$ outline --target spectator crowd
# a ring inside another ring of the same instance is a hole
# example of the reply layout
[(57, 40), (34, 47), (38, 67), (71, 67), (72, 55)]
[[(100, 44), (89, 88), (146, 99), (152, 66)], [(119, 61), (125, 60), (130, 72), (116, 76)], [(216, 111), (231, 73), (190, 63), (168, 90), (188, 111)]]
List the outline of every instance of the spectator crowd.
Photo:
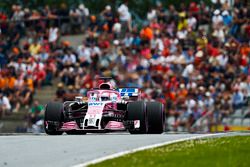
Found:
[[(167, 116), (175, 116), (173, 128), (181, 126), (190, 131), (195, 121), (205, 115), (210, 115), (212, 122), (216, 117), (220, 120), (232, 113), (236, 109), (241, 108), (248, 104), (250, 96), (250, 10), (248, 1), (235, 0), (231, 7), (227, 0), (222, 3), (218, 0), (211, 7), (201, 1), (197, 3), (193, 2), (187, 5), (182, 3), (177, 7), (173, 5), (165, 6), (159, 2), (148, 11), (141, 26), (133, 18), (129, 6), (129, 1), (126, 1), (117, 8), (113, 8), (108, 5), (98, 14), (92, 14), (90, 10), (82, 4), (75, 8), (70, 8), (62, 3), (59, 9), (52, 9), (47, 5), (41, 10), (33, 10), (13, 4), (11, 15), (0, 12), (0, 110), (2, 114), (8, 112), (18, 112), (21, 106), (28, 108), (32, 106), (33, 96), (37, 89), (42, 89), (42, 85), (51, 85), (55, 77), (60, 79), (56, 93), (56, 100), (69, 100), (73, 94), (85, 94), (88, 89), (96, 86), (96, 79), (100, 76), (111, 76), (116, 82), (116, 86), (140, 87), (144, 93), (142, 97), (149, 100), (154, 99), (165, 103)], [(85, 34), (81, 44), (75, 48), (70, 42), (60, 40), (62, 34), (73, 34), (80, 33)], [(34, 116), (42, 117), (33, 110), (30, 115), (34, 124), (37, 120)], [(39, 105), (36, 100), (35, 105)]]

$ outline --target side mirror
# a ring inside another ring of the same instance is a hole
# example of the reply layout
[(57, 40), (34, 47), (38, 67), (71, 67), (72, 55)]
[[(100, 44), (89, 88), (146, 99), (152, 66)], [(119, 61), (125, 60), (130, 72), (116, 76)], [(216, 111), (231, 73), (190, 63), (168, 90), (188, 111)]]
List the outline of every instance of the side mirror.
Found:
[(81, 96), (76, 96), (75, 99), (76, 102), (82, 102), (83, 101), (83, 97)]

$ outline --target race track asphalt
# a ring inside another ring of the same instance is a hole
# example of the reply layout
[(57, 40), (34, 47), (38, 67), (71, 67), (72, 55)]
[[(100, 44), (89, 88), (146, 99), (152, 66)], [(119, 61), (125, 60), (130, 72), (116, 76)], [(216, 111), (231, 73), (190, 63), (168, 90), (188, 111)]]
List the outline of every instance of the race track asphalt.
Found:
[(144, 146), (170, 141), (186, 138), (197, 136), (203, 136), (200, 134), (172, 134), (150, 135), (131, 135), (127, 133), (111, 133), (109, 134), (92, 134), (71, 136), (69, 135), (56, 136), (38, 135), (28, 135), (6, 136), (0, 136), (0, 167), (67, 167), (86, 162), (98, 158), (123, 151), (133, 149)]

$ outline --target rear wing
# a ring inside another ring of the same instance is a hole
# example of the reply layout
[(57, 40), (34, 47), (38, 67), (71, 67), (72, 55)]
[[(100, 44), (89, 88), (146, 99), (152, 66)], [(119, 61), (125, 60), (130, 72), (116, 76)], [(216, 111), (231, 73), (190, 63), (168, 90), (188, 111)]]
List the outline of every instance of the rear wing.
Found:
[(141, 94), (139, 88), (118, 88), (118, 92), (120, 93), (121, 97), (140, 97)]

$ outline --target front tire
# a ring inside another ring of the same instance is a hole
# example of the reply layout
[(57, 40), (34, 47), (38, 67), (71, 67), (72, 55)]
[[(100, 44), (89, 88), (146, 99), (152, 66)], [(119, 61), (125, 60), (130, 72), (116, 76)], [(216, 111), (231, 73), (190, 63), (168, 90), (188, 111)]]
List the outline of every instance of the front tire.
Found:
[(127, 108), (127, 120), (131, 121), (138, 120), (140, 121), (140, 127), (137, 129), (129, 129), (129, 132), (132, 134), (146, 134), (148, 131), (148, 122), (146, 110), (146, 106), (145, 102), (141, 101), (135, 101), (137, 102), (132, 102), (128, 103)]
[(164, 129), (165, 122), (165, 118), (164, 107), (162, 103), (158, 102), (147, 102), (147, 106), (148, 122), (149, 127), (148, 128), (148, 133), (155, 134), (159, 134), (163, 133)]
[(63, 131), (58, 131), (59, 127), (60, 128), (63, 117), (62, 114), (63, 108), (63, 104), (58, 102), (50, 102), (46, 105), (45, 114), (44, 123), (44, 127), (46, 134), (51, 135), (62, 135), (63, 133)]

